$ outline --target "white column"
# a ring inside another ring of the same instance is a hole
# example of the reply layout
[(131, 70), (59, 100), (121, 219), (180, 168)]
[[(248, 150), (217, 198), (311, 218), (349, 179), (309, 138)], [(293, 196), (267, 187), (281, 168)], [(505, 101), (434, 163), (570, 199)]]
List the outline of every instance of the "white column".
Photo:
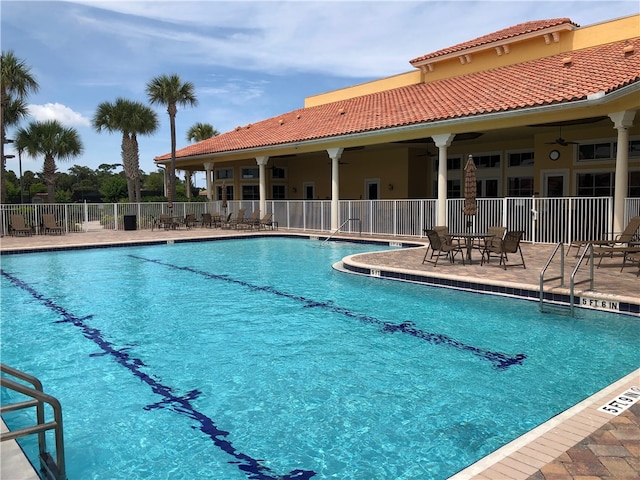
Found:
[(256, 161), (259, 167), (259, 207), (261, 215), (264, 215), (266, 212), (266, 167), (269, 157), (267, 156), (259, 156), (261, 157), (256, 157)]
[(213, 162), (208, 162), (203, 164), (206, 174), (206, 185), (207, 199), (211, 202), (213, 198), (212, 177), (214, 164)]
[(332, 176), (331, 181), (331, 230), (334, 231), (339, 228), (339, 202), (340, 198), (339, 193), (339, 161), (343, 152), (343, 148), (331, 148), (326, 150), (331, 160), (332, 167), (331, 172)]
[(625, 226), (624, 213), (624, 204), (628, 191), (628, 164), (629, 136), (628, 129), (632, 126), (635, 115), (635, 111), (620, 111), (608, 115), (614, 123), (614, 128), (618, 130), (617, 139), (617, 148), (615, 172), (614, 195), (614, 213), (613, 224), (614, 232), (622, 232)]
[(447, 226), (447, 150), (456, 134), (439, 134), (432, 137), (438, 149), (439, 157), (438, 178), (437, 207), (436, 224), (438, 225)]

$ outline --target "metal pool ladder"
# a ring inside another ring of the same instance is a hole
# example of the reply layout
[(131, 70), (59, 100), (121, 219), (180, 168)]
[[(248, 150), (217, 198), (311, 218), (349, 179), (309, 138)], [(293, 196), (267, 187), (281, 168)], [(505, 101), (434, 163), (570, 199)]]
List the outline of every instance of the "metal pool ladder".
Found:
[[(589, 289), (593, 289), (594, 274), (593, 245), (588, 243), (583, 251), (570, 276), (570, 284), (569, 288), (570, 294), (569, 309), (573, 317), (575, 308), (574, 299), (575, 286), (582, 283), (590, 282)], [(545, 303), (544, 294), (544, 283), (559, 279), (561, 287), (565, 285), (564, 280), (565, 260), (564, 245), (561, 241), (555, 247), (546, 263), (540, 273), (540, 286), (539, 290), (540, 306), (540, 311), (544, 312)], [(544, 277), (553, 259), (558, 253), (560, 251), (560, 275), (555, 277), (545, 279)], [(589, 267), (590, 265), (589, 276), (587, 279), (578, 282), (574, 281), (578, 271), (587, 254), (589, 252)]]
[(361, 220), (358, 218), (350, 218), (345, 221), (333, 232), (322, 242), (322, 246), (326, 243), (336, 234), (348, 223), (353, 221), (358, 222), (359, 229), (359, 233), (360, 237), (362, 235), (362, 231)]
[[(20, 393), (32, 399), (10, 404), (5, 404), (0, 407), (0, 414), (32, 407), (36, 407), (36, 425), (0, 434), (0, 441), (14, 440), (28, 435), (37, 434), (38, 438), (39, 454), (42, 476), (48, 480), (66, 480), (62, 416), (61, 404), (56, 398), (43, 392), (42, 384), (39, 379), (4, 364), (0, 363), (0, 372), (31, 384), (31, 386), (17, 382), (3, 375), (0, 376), (0, 387)], [(46, 438), (45, 431), (54, 429), (56, 457), (56, 461), (46, 449)], [(45, 422), (45, 403), (52, 407), (54, 417), (52, 421)]]

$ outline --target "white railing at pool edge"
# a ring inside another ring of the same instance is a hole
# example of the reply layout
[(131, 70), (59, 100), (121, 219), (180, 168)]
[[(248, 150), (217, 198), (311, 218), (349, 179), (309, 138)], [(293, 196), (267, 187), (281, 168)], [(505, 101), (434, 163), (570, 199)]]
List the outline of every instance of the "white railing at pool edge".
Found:
[[(512, 230), (525, 230), (523, 241), (533, 243), (569, 243), (575, 240), (601, 240), (613, 236), (613, 197), (561, 197), (557, 198), (507, 197), (507, 198), (478, 198), (478, 212), (472, 219), (472, 230), (479, 232), (486, 231), (489, 226), (500, 225)], [(170, 210), (166, 203), (34, 204), (0, 204), (0, 233), (8, 234), (10, 214), (22, 214), (35, 233), (40, 233), (43, 213), (53, 213), (67, 233), (103, 230), (123, 230), (125, 216), (136, 216), (136, 229), (151, 229), (154, 219), (164, 212), (180, 218), (193, 213), (199, 218), (202, 213), (217, 213), (222, 211), (221, 201), (174, 203)], [(339, 202), (339, 223), (351, 218), (360, 218), (359, 233), (373, 236), (424, 237), (424, 230), (436, 225), (437, 199), (397, 199), (393, 200), (343, 200)], [(282, 229), (309, 231), (314, 233), (331, 231), (331, 200), (267, 200), (266, 213), (271, 213)], [(445, 222), (452, 231), (464, 230), (467, 221), (462, 210), (464, 199), (448, 199)], [(228, 202), (228, 212), (243, 208), (251, 211), (260, 208), (258, 200), (236, 200)], [(628, 197), (625, 201), (625, 222), (635, 215), (640, 215), (640, 200)], [(343, 233), (356, 233), (346, 224)]]

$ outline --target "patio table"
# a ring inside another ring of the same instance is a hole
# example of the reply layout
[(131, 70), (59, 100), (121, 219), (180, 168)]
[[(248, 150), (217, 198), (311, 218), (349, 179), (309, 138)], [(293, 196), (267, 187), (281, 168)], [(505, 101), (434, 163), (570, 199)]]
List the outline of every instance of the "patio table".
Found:
[(487, 233), (475, 232), (465, 232), (463, 233), (454, 233), (450, 235), (452, 238), (456, 238), (460, 240), (464, 240), (466, 247), (466, 258), (469, 263), (472, 263), (472, 257), (471, 253), (473, 249), (474, 240), (478, 239), (482, 239), (491, 238), (495, 236)]

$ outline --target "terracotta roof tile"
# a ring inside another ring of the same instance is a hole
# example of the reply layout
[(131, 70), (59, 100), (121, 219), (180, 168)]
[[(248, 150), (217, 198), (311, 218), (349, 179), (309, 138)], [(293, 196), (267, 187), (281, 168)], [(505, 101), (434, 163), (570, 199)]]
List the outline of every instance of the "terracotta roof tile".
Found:
[(561, 25), (571, 25), (573, 28), (579, 26), (574, 23), (568, 18), (551, 19), (526, 22), (500, 30), (496, 32), (482, 36), (472, 40), (439, 50), (435, 52), (418, 57), (409, 61), (412, 64), (419, 63), (429, 59), (433, 59), (454, 53), (507, 39)]
[[(332, 103), (291, 111), (180, 149), (177, 153), (177, 157), (209, 154), (272, 146), (438, 121), (568, 102), (586, 98), (590, 94), (602, 91), (609, 93), (629, 84), (640, 82), (640, 38), (570, 52), (571, 62), (565, 66), (566, 53), (536, 60), (423, 84), (418, 84), (366, 95)], [(636, 47), (633, 53), (624, 53), (623, 48), (631, 43)], [(171, 156), (167, 154), (155, 159), (167, 160)]]

